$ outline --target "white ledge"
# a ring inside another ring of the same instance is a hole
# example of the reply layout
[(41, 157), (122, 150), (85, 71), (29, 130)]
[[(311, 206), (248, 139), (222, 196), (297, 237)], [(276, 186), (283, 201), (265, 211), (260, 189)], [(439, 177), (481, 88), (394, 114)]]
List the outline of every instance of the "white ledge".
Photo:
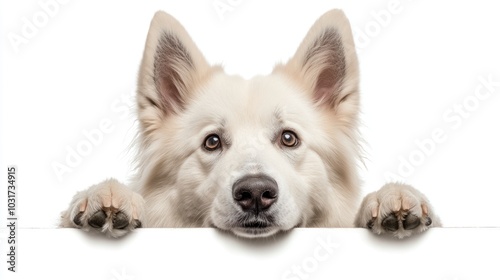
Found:
[[(104, 279), (108, 280), (151, 279), (364, 279), (430, 279), (451, 280), (474, 279), (500, 279), (499, 261), (500, 257), (500, 228), (437, 228), (405, 240), (398, 240), (374, 235), (364, 229), (296, 229), (283, 236), (266, 240), (246, 240), (211, 229), (140, 229), (121, 239), (111, 239), (73, 229), (19, 229), (17, 234), (16, 273), (8, 271), (6, 261), (2, 262), (1, 279)], [(6, 229), (1, 229), (1, 253), (5, 260), (7, 254)]]

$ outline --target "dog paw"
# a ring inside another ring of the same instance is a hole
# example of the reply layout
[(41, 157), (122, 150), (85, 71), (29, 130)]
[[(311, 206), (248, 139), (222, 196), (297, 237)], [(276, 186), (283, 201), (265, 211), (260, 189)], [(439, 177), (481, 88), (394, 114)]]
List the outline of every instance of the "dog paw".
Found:
[(420, 192), (411, 186), (397, 183), (391, 183), (384, 186), (378, 191), (367, 195), (362, 202), (361, 207), (357, 215), (355, 223), (356, 227), (362, 227), (370, 229), (373, 233), (380, 234), (388, 233), (398, 238), (404, 238), (422, 232), (431, 227), (439, 227), (441, 224), (439, 218), (434, 214), (426, 197)]
[(109, 179), (75, 195), (70, 205), (69, 209), (62, 214), (61, 226), (79, 228), (86, 231), (98, 231), (113, 237), (120, 237), (133, 230), (142, 226), (144, 201), (142, 197), (114, 179)]

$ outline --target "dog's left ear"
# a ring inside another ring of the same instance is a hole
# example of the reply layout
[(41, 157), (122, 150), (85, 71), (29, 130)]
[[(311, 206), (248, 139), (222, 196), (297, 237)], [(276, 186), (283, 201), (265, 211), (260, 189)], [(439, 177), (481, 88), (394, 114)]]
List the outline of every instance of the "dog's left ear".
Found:
[(277, 66), (276, 71), (283, 71), (302, 82), (306, 89), (311, 93), (314, 100), (318, 106), (326, 106), (329, 108), (335, 108), (344, 102), (349, 100), (351, 105), (358, 106), (358, 88), (359, 76), (358, 63), (352, 34), (349, 21), (341, 10), (331, 10), (319, 18), (312, 27), (300, 45), (296, 53), (285, 66)]

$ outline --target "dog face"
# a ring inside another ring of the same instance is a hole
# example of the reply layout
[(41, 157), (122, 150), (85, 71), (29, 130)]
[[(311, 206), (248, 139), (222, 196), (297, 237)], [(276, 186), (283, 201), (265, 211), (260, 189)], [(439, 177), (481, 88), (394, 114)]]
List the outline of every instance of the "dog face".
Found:
[(184, 29), (174, 18), (162, 12), (156, 14), (151, 24), (139, 76), (137, 103), (140, 123), (137, 185), (148, 203), (147, 226), (201, 227), (212, 226), (246, 237), (264, 237), (299, 226), (351, 226), (358, 197), (356, 166), (358, 154), (357, 130), (358, 98), (358, 68), (349, 23), (342, 12), (335, 10), (324, 15), (315, 23), (291, 60), (286, 65), (277, 65), (273, 73), (248, 80), (225, 74), (219, 66), (209, 66)]

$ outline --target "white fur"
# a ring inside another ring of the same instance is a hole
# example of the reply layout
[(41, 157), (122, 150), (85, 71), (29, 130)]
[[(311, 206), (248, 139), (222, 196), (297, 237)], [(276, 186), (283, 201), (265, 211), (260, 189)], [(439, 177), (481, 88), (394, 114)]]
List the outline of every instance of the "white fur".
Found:
[[(372, 231), (378, 234), (386, 232), (382, 224), (383, 218), (395, 211), (399, 213), (400, 223), (410, 211), (424, 221), (417, 229), (406, 231), (401, 226), (395, 235), (401, 238), (425, 230), (428, 215), (434, 221), (433, 226), (439, 223), (425, 197), (412, 187), (400, 184), (394, 184), (366, 197), (354, 224), (360, 196), (359, 180), (355, 169), (360, 159), (357, 124), (359, 111), (358, 64), (349, 22), (341, 11), (334, 10), (325, 14), (314, 24), (295, 54), (286, 65), (277, 65), (272, 74), (246, 80), (237, 76), (228, 76), (219, 66), (210, 66), (182, 26), (172, 17), (162, 12), (157, 12), (152, 21), (139, 74), (137, 99), (140, 128), (137, 139), (139, 150), (137, 157), (137, 172), (131, 185), (134, 192), (114, 180), (108, 180), (76, 195), (67, 211), (63, 212), (62, 226), (90, 230), (89, 219), (103, 208), (107, 216), (105, 224), (98, 230), (117, 237), (133, 229), (138, 219), (145, 227), (215, 227), (245, 237), (265, 237), (297, 227), (366, 227), (371, 220), (374, 224)], [(276, 181), (279, 189), (279, 197), (265, 214), (271, 222), (264, 228), (243, 227), (240, 221), (261, 219), (243, 212), (233, 198), (232, 187), (236, 181), (248, 175), (265, 175)], [(222, 139), (222, 148), (211, 152), (203, 148), (204, 139), (214, 132)], [(300, 143), (297, 147), (286, 147), (280, 143), (281, 133), (290, 129), (298, 136)], [(130, 225), (122, 229), (114, 229), (113, 218), (119, 211), (128, 215)], [(411, 196), (411, 208), (391, 207), (386, 205), (406, 203)], [(79, 223), (74, 222), (77, 215), (81, 218)]]

